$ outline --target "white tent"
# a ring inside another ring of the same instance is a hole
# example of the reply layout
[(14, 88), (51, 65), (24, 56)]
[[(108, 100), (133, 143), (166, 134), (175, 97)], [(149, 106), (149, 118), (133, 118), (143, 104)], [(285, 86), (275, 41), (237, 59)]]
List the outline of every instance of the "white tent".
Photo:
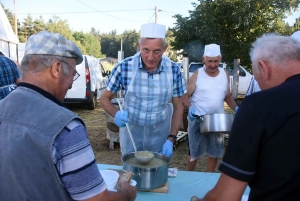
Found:
[(19, 40), (17, 36), (15, 35), (13, 31), (6, 15), (1, 5), (0, 6), (0, 51), (3, 52), (4, 55), (12, 59), (13, 60), (18, 60), (17, 51)]

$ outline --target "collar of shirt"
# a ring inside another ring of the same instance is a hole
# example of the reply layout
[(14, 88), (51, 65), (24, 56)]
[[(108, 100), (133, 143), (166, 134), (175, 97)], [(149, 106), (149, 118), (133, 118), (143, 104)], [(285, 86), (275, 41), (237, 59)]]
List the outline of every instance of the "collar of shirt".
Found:
[(44, 96), (44, 97), (49, 99), (54, 102), (60, 106), (67, 108), (64, 104), (51, 94), (48, 92), (34, 85), (28, 83), (22, 82), (21, 82), (17, 84), (18, 88), (20, 86), (24, 87), (29, 88), (39, 93)]
[(162, 58), (159, 64), (159, 67), (155, 69), (152, 73), (149, 73), (143, 66), (143, 64), (141, 56), (140, 57), (139, 62), (138, 67), (139, 65), (139, 69), (143, 69), (150, 75), (148, 76), (152, 76), (154, 74), (159, 74), (161, 72), (165, 72), (166, 70), (164, 66), (162, 64)]

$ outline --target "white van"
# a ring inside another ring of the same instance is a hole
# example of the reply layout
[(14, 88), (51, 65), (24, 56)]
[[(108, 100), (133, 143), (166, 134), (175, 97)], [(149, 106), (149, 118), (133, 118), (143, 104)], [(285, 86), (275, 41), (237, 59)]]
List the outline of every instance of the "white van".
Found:
[(92, 110), (95, 109), (97, 101), (100, 97), (106, 87), (107, 76), (104, 70), (102, 65), (97, 58), (87, 55), (83, 55), (83, 62), (76, 66), (76, 70), (80, 75), (77, 80), (74, 81), (71, 89), (68, 90), (66, 95), (64, 99), (64, 103), (82, 103), (87, 105), (88, 109)]

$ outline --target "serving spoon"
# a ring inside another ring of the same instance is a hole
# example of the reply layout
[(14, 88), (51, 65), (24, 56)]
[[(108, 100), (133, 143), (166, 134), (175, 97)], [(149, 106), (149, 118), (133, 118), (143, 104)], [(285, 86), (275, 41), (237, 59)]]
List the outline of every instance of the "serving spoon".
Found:
[[(132, 136), (131, 131), (129, 127), (127, 122), (125, 122), (126, 127), (128, 131), (132, 144), (135, 152), (135, 154), (134, 154), (137, 161), (143, 164), (146, 164), (150, 162), (154, 158), (154, 154), (152, 152), (148, 151), (150, 154), (150, 156), (148, 157), (142, 157), (140, 153), (144, 151), (140, 151), (138, 152), (134, 141)], [(123, 111), (119, 98), (117, 98), (117, 101), (121, 112), (123, 113)]]

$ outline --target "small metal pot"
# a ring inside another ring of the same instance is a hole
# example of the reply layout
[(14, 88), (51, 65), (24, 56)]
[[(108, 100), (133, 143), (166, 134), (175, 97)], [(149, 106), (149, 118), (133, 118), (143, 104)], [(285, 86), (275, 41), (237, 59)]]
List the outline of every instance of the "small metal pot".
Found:
[(235, 116), (235, 114), (225, 113), (222, 113), (218, 114), (204, 115), (199, 117), (200, 125), (200, 130), (202, 134), (217, 133), (230, 133), (232, 124)]
[(122, 156), (123, 168), (124, 171), (129, 170), (133, 172), (133, 176), (132, 179), (136, 181), (137, 185), (136, 186), (138, 190), (150, 190), (158, 188), (164, 186), (168, 179), (168, 170), (169, 158), (165, 155), (158, 153), (154, 152), (154, 158), (157, 158), (162, 160), (166, 162), (167, 163), (163, 165), (158, 167), (149, 168), (145, 168), (134, 166), (125, 162), (127, 160), (131, 158), (135, 158), (134, 152), (126, 154)]

